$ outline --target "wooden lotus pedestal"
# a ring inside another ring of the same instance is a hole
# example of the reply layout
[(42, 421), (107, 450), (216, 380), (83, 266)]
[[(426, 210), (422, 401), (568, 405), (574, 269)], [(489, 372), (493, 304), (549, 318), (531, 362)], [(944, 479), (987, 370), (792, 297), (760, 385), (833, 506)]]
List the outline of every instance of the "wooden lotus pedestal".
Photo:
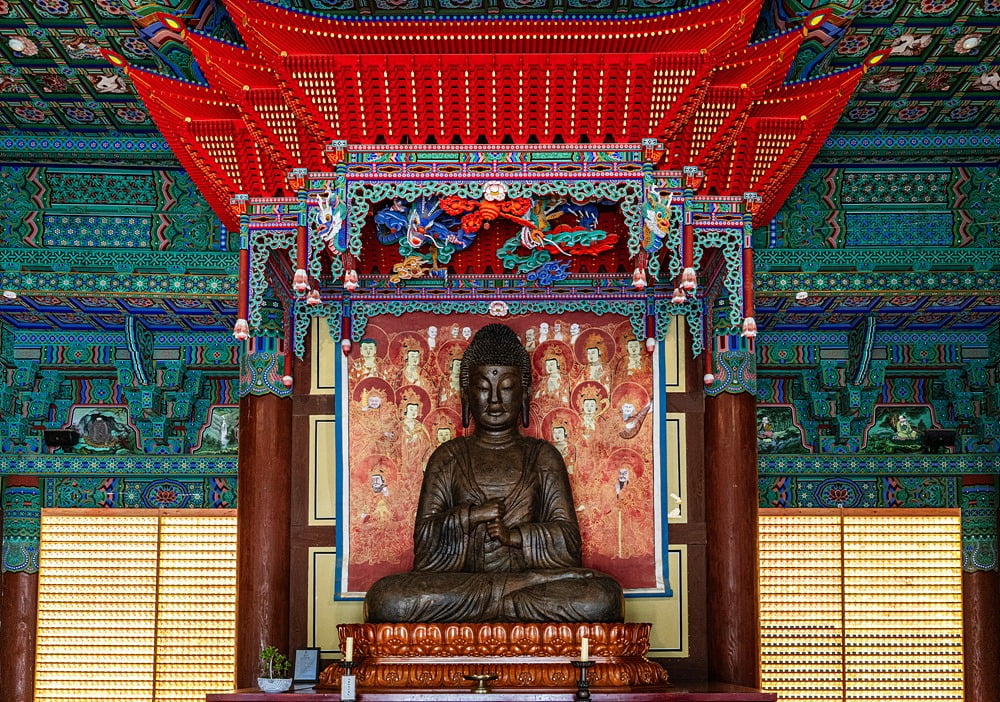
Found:
[[(560, 623), (446, 623), (442, 624), (344, 624), (337, 627), (341, 644), (350, 636), (354, 642), (355, 675), (358, 691), (395, 690), (470, 690), (473, 684), (464, 676), (482, 674), (497, 677), (488, 683), (491, 690), (575, 690), (579, 672), (572, 662), (580, 658), (582, 639), (588, 638), (590, 659), (595, 664), (587, 671), (591, 689), (611, 689), (621, 691), (663, 689), (668, 681), (666, 670), (645, 658), (649, 648), (650, 624)], [(334, 663), (322, 672), (317, 690), (338, 689), (342, 668)]]

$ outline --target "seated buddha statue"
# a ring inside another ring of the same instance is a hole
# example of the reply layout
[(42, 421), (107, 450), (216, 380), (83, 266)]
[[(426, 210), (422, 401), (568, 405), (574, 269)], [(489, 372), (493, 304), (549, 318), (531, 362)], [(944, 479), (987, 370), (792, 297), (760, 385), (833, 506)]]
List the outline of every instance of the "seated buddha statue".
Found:
[(474, 420), (473, 433), (442, 443), (427, 460), (414, 527), (414, 570), (381, 578), (370, 588), (365, 599), (366, 622), (622, 622), (624, 603), (621, 586), (610, 576), (581, 566), (581, 539), (566, 467), (559, 451), (547, 441), (521, 435), (517, 424), (528, 425), (531, 377), (530, 358), (513, 329), (494, 323), (478, 331), (461, 359), (460, 380), (463, 426)]

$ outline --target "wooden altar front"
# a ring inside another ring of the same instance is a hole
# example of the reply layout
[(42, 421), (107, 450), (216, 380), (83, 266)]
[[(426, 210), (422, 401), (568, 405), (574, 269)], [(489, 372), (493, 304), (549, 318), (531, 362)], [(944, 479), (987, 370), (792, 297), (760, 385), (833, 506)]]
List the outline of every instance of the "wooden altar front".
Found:
[[(572, 687), (578, 676), (574, 661), (585, 647), (590, 651), (588, 677), (592, 688), (620, 692), (632, 690), (652, 691), (666, 688), (668, 681), (667, 670), (648, 659), (650, 623), (500, 623), (394, 623), (340, 624), (338, 630), (341, 642), (352, 641), (355, 657), (351, 671), (359, 689), (393, 691), (461, 690), (468, 687), (467, 674), (482, 673), (494, 676), (490, 688), (501, 690), (557, 690)], [(321, 673), (317, 690), (339, 689), (343, 668), (335, 662)]]
[[(750, 688), (721, 683), (702, 683), (698, 684), (672, 686), (660, 691), (630, 692), (591, 690), (590, 702), (777, 702), (777, 695)], [(524, 690), (508, 691), (495, 690), (489, 693), (474, 693), (470, 691), (403, 691), (373, 692), (359, 691), (355, 699), (360, 702), (575, 702), (575, 689), (537, 691)], [(341, 702), (340, 692), (317, 692), (311, 688), (294, 692), (280, 693), (264, 693), (258, 690), (240, 690), (230, 693), (206, 695), (206, 702)]]

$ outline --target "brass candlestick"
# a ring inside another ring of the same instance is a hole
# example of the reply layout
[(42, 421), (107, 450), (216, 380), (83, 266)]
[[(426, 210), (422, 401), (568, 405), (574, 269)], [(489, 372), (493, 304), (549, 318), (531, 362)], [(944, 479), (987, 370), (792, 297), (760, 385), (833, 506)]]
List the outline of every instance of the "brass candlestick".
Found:
[(579, 660), (573, 660), (571, 664), (579, 670), (579, 677), (577, 681), (577, 688), (575, 698), (578, 702), (588, 702), (591, 698), (588, 676), (588, 669), (594, 665), (594, 662), (590, 660), (583, 661)]
[(475, 681), (477, 685), (470, 690), (475, 693), (485, 694), (490, 692), (490, 690), (486, 685), (487, 682), (495, 680), (499, 677), (496, 674), (479, 673), (481, 674), (469, 674), (462, 676), (467, 680)]

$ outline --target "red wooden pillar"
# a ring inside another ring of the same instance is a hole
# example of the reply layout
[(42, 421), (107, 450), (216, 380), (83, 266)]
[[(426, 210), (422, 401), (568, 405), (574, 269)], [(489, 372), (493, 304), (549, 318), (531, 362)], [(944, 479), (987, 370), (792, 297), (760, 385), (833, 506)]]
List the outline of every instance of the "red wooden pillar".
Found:
[[(24, 551), (24, 563), (16, 563), (18, 570), (8, 569), (14, 564), (4, 563), (0, 579), (0, 678), (0, 702), (31, 702), (34, 698), (34, 680), (36, 640), (38, 576), (38, 533), (26, 534), (20, 529), (16, 535), (19, 544), (10, 544), (9, 540), (16, 537), (5, 529), (3, 533), (8, 546), (13, 551)], [(26, 520), (38, 521), (40, 506), (39, 482), (37, 477), (9, 476), (4, 481), (3, 504), (4, 522), (13, 522), (15, 518), (23, 525)]]
[(268, 392), (259, 395), (247, 391), (240, 400), (238, 475), (238, 525), (236, 647), (236, 682), (238, 688), (255, 687), (258, 667), (258, 655), (262, 647), (272, 644), (288, 654), (289, 638), (290, 551), (290, 488), (292, 432), (292, 398)]
[(34, 661), (36, 646), (38, 572), (5, 572), (2, 576), (2, 611), (0, 615), (0, 648), (4, 653), (0, 658), (0, 702), (32, 702), (34, 686)]
[(962, 495), (963, 561), (963, 626), (965, 702), (995, 702), (1000, 699), (1000, 675), (997, 670), (997, 664), (1000, 659), (1000, 574), (997, 561), (997, 517), (998, 495), (995, 480), (992, 476), (966, 476), (963, 481)]
[(760, 683), (760, 654), (758, 560), (758, 475), (756, 440), (756, 398), (749, 392), (723, 393), (705, 399), (705, 476), (707, 567), (707, 636), (709, 677), (714, 680), (757, 688)]

